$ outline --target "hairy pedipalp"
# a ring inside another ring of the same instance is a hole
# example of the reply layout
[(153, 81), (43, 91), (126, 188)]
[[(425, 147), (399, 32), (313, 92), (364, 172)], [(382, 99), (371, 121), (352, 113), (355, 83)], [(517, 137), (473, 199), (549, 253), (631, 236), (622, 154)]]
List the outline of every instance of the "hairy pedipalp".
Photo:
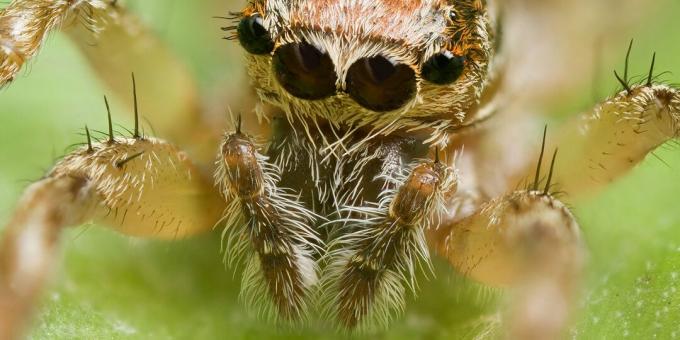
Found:
[(326, 314), (335, 318), (345, 329), (368, 329), (376, 327), (386, 327), (394, 314), (403, 312), (405, 305), (404, 296), (407, 290), (417, 292), (416, 267), (431, 272), (430, 255), (426, 244), (424, 231), (437, 223), (446, 210), (447, 198), (455, 192), (457, 185), (456, 171), (438, 162), (426, 162), (408, 166), (405, 170), (386, 180), (390, 188), (384, 191), (378, 203), (355, 207), (347, 207), (342, 210), (345, 217), (333, 222), (342, 224), (342, 234), (329, 245), (328, 264), (320, 289), (324, 292), (323, 305)]
[(308, 308), (306, 299), (311, 288), (316, 284), (318, 268), (315, 259), (323, 248), (323, 243), (312, 227), (318, 217), (300, 204), (292, 193), (277, 186), (280, 171), (277, 166), (267, 162), (267, 158), (256, 151), (255, 145), (243, 134), (238, 132), (226, 136), (221, 148), (217, 163), (216, 182), (228, 203), (221, 223), (225, 226), (222, 235), (222, 245), (225, 263), (232, 266), (239, 262), (244, 262), (241, 297), (247, 306), (262, 306), (260, 310), (273, 319), (296, 321), (303, 319)]

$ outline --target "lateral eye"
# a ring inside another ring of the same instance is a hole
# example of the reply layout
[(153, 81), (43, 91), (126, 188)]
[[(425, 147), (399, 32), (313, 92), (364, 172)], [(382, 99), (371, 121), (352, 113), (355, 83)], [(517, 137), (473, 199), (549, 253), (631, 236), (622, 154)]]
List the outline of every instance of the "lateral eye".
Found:
[(449, 84), (455, 82), (462, 75), (465, 64), (465, 57), (455, 55), (449, 51), (445, 51), (432, 56), (423, 66), (421, 72), (422, 78), (434, 84), (443, 85)]
[(269, 32), (264, 26), (262, 17), (256, 13), (254, 14), (243, 18), (238, 25), (237, 30), (238, 38), (240, 43), (246, 51), (252, 54), (259, 55), (267, 54), (272, 52), (274, 48), (274, 43)]

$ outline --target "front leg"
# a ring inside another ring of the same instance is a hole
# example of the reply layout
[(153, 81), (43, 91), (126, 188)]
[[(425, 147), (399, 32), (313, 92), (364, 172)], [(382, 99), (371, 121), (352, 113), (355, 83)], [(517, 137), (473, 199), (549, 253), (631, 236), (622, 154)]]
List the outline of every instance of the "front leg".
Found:
[(268, 311), (287, 321), (296, 321), (304, 316), (309, 290), (317, 281), (317, 266), (314, 257), (324, 246), (312, 226), (317, 217), (302, 206), (292, 194), (278, 187), (280, 170), (274, 165), (268, 163), (266, 157), (258, 153), (256, 147), (249, 137), (238, 131), (225, 137), (218, 158), (218, 170), (216, 178), (229, 205), (225, 214), (226, 227), (223, 234), (226, 244), (225, 260), (231, 262), (246, 255), (246, 266), (242, 282), (242, 295), (247, 305), (264, 305)]
[(176, 239), (211, 230), (224, 205), (211, 183), (204, 179), (185, 153), (165, 142), (154, 138), (116, 138), (112, 135), (102, 143), (89, 141), (88, 146), (75, 151), (65, 157), (42, 179), (27, 188), (3, 234), (0, 250), (0, 339), (19, 338), (32, 313), (44, 286), (58, 260), (59, 237), (64, 228), (92, 221), (113, 227), (116, 231), (129, 235), (162, 239)]
[(460, 221), (445, 223), (431, 232), (429, 240), (438, 253), (447, 259), (461, 273), (487, 285), (510, 288), (512, 294), (505, 325), (509, 339), (557, 339), (563, 336), (569, 322), (581, 275), (585, 251), (581, 242), (579, 228), (573, 216), (565, 206), (545, 191), (518, 191), (492, 200), (484, 204), (472, 215)]
[(389, 180), (393, 187), (381, 195), (381, 201), (373, 206), (351, 207), (344, 210), (348, 217), (337, 222), (345, 224), (341, 229), (343, 234), (331, 244), (330, 261), (322, 288), (325, 292), (327, 313), (336, 317), (342, 326), (349, 329), (370, 328), (375, 324), (385, 327), (394, 312), (404, 310), (406, 288), (415, 291), (417, 286), (415, 280), (416, 268), (427, 268), (431, 267), (428, 249), (425, 241), (424, 230), (438, 221), (446, 200), (457, 188), (456, 172), (438, 161), (429, 161), (412, 166), (408, 176), (400, 175)]
[(555, 169), (557, 189), (575, 197), (582, 194), (591, 194), (625, 174), (644, 159), (648, 154), (664, 143), (680, 136), (680, 91), (665, 85), (654, 85), (650, 83), (628, 88), (612, 98), (599, 105), (591, 112), (576, 119), (562, 129), (557, 137), (549, 139), (555, 147), (560, 147), (560, 160)]
[(0, 338), (5, 339), (18, 338), (30, 315), (55, 262), (54, 258), (57, 254), (59, 237), (64, 226), (75, 225), (83, 223), (91, 211), (88, 208), (94, 199), (90, 185), (82, 178), (66, 176), (57, 176), (42, 180), (31, 185), (26, 191), (4, 233), (3, 241), (0, 245)]

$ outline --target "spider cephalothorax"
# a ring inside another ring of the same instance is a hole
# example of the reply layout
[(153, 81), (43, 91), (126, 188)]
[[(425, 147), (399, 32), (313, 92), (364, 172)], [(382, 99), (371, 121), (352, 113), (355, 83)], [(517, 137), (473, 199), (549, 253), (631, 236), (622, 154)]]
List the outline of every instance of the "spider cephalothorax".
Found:
[(382, 0), (368, 1), (288, 1), (271, 0), (252, 2), (237, 18), (239, 22), (235, 34), (248, 52), (248, 70), (259, 96), (266, 101), (284, 110), (288, 116), (303, 120), (321, 120), (345, 131), (364, 128), (370, 131), (369, 137), (387, 135), (396, 131), (418, 130), (429, 136), (429, 140), (444, 143), (450, 130), (477, 119), (475, 107), (485, 87), (492, 53), (493, 32), (484, 1), (478, 0), (457, 1), (429, 0), (403, 2)]

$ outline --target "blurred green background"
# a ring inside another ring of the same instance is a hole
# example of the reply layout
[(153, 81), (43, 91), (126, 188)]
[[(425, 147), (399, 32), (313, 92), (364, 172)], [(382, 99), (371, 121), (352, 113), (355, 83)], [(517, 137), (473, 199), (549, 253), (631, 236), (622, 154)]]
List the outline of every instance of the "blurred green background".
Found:
[[(67, 231), (63, 238), (63, 261), (52, 287), (45, 296), (43, 308), (31, 335), (37, 339), (150, 339), (327, 338), (337, 337), (331, 329), (317, 324), (294, 330), (284, 329), (259, 321), (237, 302), (239, 279), (224, 269), (219, 252), (219, 239), (213, 235), (175, 243), (140, 240), (121, 236), (104, 228), (88, 226)], [(574, 207), (591, 253), (588, 277), (578, 321), (571, 334), (580, 339), (631, 338), (680, 338), (680, 149), (663, 146), (656, 153), (661, 160), (650, 157), (630, 174), (599, 195)], [(17, 197), (29, 182), (40, 177), (71, 144), (83, 142), (80, 132), (85, 124), (102, 130), (106, 124), (101, 96), (108, 91), (92, 76), (86, 64), (62, 36), (54, 34), (40, 55), (11, 86), (0, 92), (0, 225), (8, 219)], [(220, 21), (210, 18), (240, 7), (226, 2), (197, 6), (192, 1), (131, 1), (130, 7), (141, 15), (189, 65), (196, 75), (204, 93), (215, 93), (215, 83), (244, 82), (239, 66), (239, 53), (233, 44), (221, 40)], [(437, 278), (422, 284), (418, 299), (409, 301), (406, 314), (385, 333), (371, 334), (370, 338), (423, 339), (471, 338), (484, 334), (485, 327), (499, 319), (494, 306), (499, 294), (458, 277), (441, 262), (436, 262)], [(680, 2), (673, 2), (670, 6), (654, 12), (635, 31), (636, 45), (631, 66), (641, 74), (647, 69), (651, 51), (659, 52), (657, 70), (680, 71), (680, 26), (677, 22)], [(604, 59), (612, 63), (603, 79), (601, 92), (610, 93), (617, 87), (609, 70), (620, 66), (627, 39), (607, 41)], [(582, 110), (590, 105), (591, 89), (586, 89), (558, 106), (555, 111), (561, 115)], [(669, 74), (664, 79), (678, 83), (680, 75)], [(130, 127), (130, 121), (118, 118), (117, 123)]]

